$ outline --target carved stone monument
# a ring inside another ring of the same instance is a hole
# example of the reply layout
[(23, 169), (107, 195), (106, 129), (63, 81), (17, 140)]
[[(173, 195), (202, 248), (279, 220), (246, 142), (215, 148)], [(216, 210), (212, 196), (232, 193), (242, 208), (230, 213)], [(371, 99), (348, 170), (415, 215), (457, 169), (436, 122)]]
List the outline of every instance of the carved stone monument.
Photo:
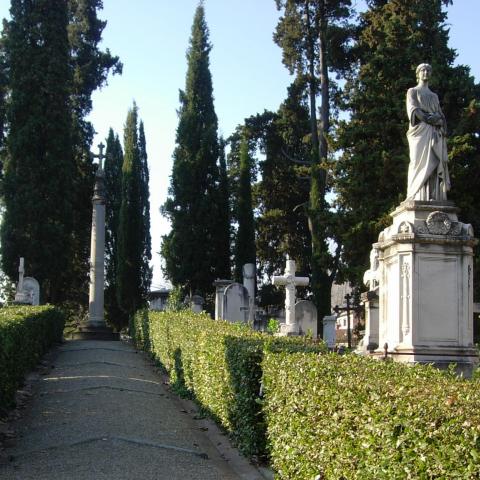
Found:
[(296, 266), (295, 261), (290, 259), (287, 256), (285, 274), (282, 276), (273, 276), (273, 284), (278, 285), (285, 286), (286, 293), (285, 300), (285, 324), (280, 324), (280, 335), (299, 335), (299, 327), (296, 321), (295, 312), (295, 292), (297, 286), (308, 286), (309, 282), (308, 277), (296, 277), (295, 274)]
[(24, 259), (25, 258), (21, 257), (19, 263), (19, 281), (17, 285), (15, 294), (14, 303), (19, 304), (33, 305), (36, 306), (40, 304), (40, 287), (38, 282), (35, 278), (31, 277), (24, 277), (25, 270), (24, 269)]
[(255, 264), (251, 263), (246, 263), (248, 264), (243, 265), (243, 284), (247, 291), (249, 296), (249, 302), (248, 321), (253, 327), (255, 312), (255, 272), (256, 274)]
[(332, 315), (323, 317), (323, 339), (327, 345), (329, 350), (333, 351), (336, 345), (336, 331), (337, 315)]
[(73, 334), (73, 338), (77, 339), (94, 340), (119, 340), (119, 334), (112, 331), (106, 324), (104, 318), (104, 263), (105, 241), (105, 189), (103, 163), (105, 157), (103, 153), (104, 146), (101, 142), (98, 146), (99, 150), (99, 154), (92, 156), (100, 159), (95, 177), (94, 193), (92, 200), (93, 205), (91, 239), (90, 272), (89, 303), (89, 309), (88, 318), (81, 325), (78, 331)]
[(422, 64), (417, 68), (418, 86), (408, 91), (407, 104), (410, 127), (407, 135), (410, 148), (410, 161), (407, 199), (391, 214), (393, 224), (381, 232), (374, 249), (378, 250), (378, 266), (374, 281), (379, 281), (379, 348), (375, 353), (382, 356), (386, 347), (388, 355), (398, 362), (431, 362), (441, 366), (454, 362), (467, 373), (478, 361), (476, 350), (473, 343), (473, 248), (477, 243), (471, 225), (460, 222), (457, 215), (458, 209), (445, 197), (450, 186), (448, 173), (445, 137), (445, 120), (436, 95), (427, 88), (431, 70), (430, 65)]

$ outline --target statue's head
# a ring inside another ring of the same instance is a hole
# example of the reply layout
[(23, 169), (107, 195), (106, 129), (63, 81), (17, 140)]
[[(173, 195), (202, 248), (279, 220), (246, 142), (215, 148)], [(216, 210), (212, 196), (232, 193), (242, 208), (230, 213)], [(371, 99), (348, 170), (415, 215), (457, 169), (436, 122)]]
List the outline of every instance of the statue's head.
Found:
[(428, 78), (430, 77), (432, 72), (432, 68), (430, 64), (426, 63), (422, 63), (418, 65), (416, 69), (416, 76), (417, 82), (420, 78), (421, 72), (423, 71), (427, 72)]

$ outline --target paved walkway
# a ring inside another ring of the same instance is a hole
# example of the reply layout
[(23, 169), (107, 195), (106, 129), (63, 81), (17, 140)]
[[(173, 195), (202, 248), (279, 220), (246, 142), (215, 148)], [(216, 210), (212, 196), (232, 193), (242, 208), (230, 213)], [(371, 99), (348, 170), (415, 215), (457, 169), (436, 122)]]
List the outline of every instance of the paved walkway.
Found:
[(207, 421), (197, 419), (192, 403), (180, 400), (169, 391), (147, 357), (124, 342), (69, 341), (56, 349), (49, 358), (52, 368), (33, 384), (33, 397), (21, 418), (12, 425), (18, 436), (13, 445), (5, 451), (7, 459), (0, 464), (0, 478), (24, 480), (62, 479), (75, 480), (109, 479), (230, 480), (259, 480), (264, 478), (230, 447), (226, 438)]

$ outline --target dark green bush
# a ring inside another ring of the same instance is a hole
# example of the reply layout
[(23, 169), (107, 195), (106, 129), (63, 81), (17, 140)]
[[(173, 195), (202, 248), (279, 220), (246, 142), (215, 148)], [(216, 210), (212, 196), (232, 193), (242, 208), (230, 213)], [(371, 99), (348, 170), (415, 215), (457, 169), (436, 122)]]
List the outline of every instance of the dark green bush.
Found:
[(262, 374), (261, 364), (264, 351), (325, 351), (324, 344), (315, 344), (301, 338), (277, 338), (254, 332), (246, 326), (211, 320), (207, 315), (196, 315), (189, 311), (178, 312), (150, 313), (147, 317), (143, 311), (136, 315), (132, 325), (132, 334), (137, 345), (151, 352), (155, 359), (159, 361), (170, 374), (172, 384), (180, 393), (189, 394), (228, 431), (242, 451), (248, 455), (264, 455), (266, 442), (265, 428), (259, 395)]
[(395, 480), (414, 479), (480, 479), (480, 382), (464, 380), (426, 365), (411, 366), (350, 355), (340, 356), (334, 354), (316, 355), (301, 353), (270, 353), (264, 354), (263, 373), (265, 392), (264, 409), (273, 466), (280, 479), (312, 480), (317, 476), (323, 480), (356, 479), (368, 480), (375, 479)]
[(14, 406), (14, 399), (15, 391), (20, 385), (25, 374), (34, 367), (38, 360), (48, 349), (54, 343), (62, 338), (65, 316), (61, 311), (51, 306), (32, 307), (22, 306), (0, 308), (0, 413)]

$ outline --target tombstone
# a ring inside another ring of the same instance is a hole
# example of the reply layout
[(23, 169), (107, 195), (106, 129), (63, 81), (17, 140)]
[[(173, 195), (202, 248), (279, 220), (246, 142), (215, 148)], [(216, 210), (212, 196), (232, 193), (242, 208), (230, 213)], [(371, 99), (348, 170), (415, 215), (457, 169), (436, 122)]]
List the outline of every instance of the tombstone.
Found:
[(40, 304), (40, 289), (39, 282), (35, 278), (31, 277), (25, 277), (23, 281), (23, 287), (24, 291), (27, 295), (30, 301), (29, 303), (32, 305), (37, 306)]
[(329, 350), (333, 351), (336, 345), (336, 331), (337, 315), (332, 315), (323, 317), (323, 339), (327, 345)]
[(290, 260), (287, 255), (285, 274), (282, 276), (273, 276), (273, 284), (285, 286), (286, 293), (285, 300), (285, 324), (280, 324), (280, 335), (298, 335), (299, 331), (299, 327), (296, 322), (295, 311), (295, 291), (297, 286), (307, 286), (310, 280), (306, 277), (295, 277), (296, 264), (294, 260)]
[(313, 302), (305, 300), (301, 300), (295, 304), (295, 314), (296, 322), (299, 328), (299, 335), (306, 335), (310, 332), (313, 338), (317, 338), (318, 333), (317, 330), (317, 309)]
[(378, 294), (374, 291), (370, 291), (362, 294), (361, 297), (361, 303), (364, 307), (365, 313), (365, 333), (362, 344), (362, 349), (368, 351), (373, 351), (378, 348), (379, 344), (379, 299)]
[(24, 277), (25, 270), (24, 269), (24, 259), (25, 258), (21, 257), (19, 263), (19, 281), (16, 288), (16, 292), (15, 296), (14, 303), (20, 304), (33, 305), (39, 305), (40, 301), (40, 289), (38, 281), (32, 277)]
[(199, 295), (193, 295), (190, 299), (190, 307), (193, 313), (200, 313), (203, 311), (204, 299), (204, 298)]
[(222, 311), (224, 320), (231, 322), (239, 322), (246, 323), (248, 322), (249, 308), (249, 297), (247, 289), (242, 284), (236, 283), (232, 283), (226, 287), (224, 294)]
[(215, 320), (220, 320), (224, 319), (223, 309), (225, 290), (227, 286), (233, 283), (231, 280), (219, 279), (214, 281), (214, 286), (216, 287), (215, 304)]
[(246, 263), (248, 264), (243, 265), (243, 286), (247, 289), (249, 297), (249, 304), (248, 321), (252, 326), (254, 322), (255, 310), (255, 264), (251, 263)]

